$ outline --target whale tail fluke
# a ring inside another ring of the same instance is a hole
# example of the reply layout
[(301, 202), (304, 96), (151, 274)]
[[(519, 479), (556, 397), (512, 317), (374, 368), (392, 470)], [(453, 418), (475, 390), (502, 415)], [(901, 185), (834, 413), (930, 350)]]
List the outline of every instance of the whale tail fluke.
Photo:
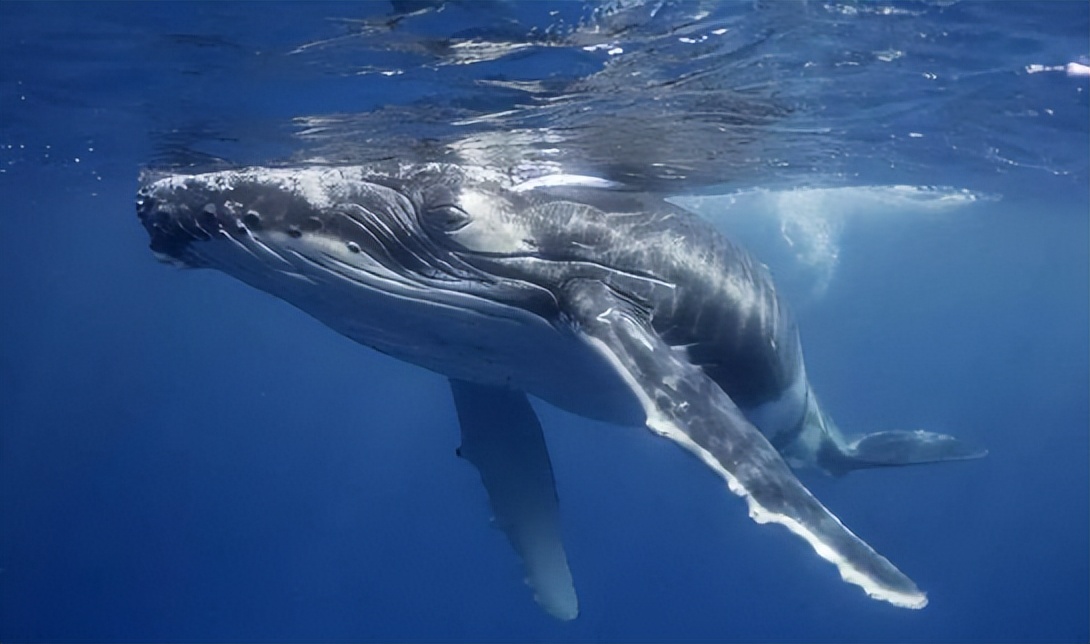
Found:
[(829, 444), (820, 457), (823, 466), (834, 474), (841, 475), (853, 470), (878, 467), (899, 466), (975, 459), (987, 456), (987, 450), (974, 447), (952, 436), (920, 430), (912, 431), (893, 430), (864, 435), (841, 448)]

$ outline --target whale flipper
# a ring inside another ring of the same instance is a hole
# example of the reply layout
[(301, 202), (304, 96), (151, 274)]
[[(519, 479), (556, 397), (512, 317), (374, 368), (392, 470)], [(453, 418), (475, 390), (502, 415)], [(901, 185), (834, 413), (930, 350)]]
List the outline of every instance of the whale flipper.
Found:
[(840, 448), (832, 445), (824, 446), (817, 455), (820, 465), (831, 473), (842, 474), (858, 469), (892, 466), (898, 466), (974, 459), (984, 457), (988, 453), (986, 449), (976, 448), (952, 436), (920, 430), (914, 431), (893, 430), (867, 434)]
[(534, 592), (535, 601), (554, 617), (563, 620), (573, 620), (578, 614), (578, 603), (560, 534), (558, 502), (552, 468), (539, 421), (525, 394), (521, 392), (451, 379), (450, 383), (460, 421), (462, 441), (458, 454), (476, 467), (486, 488), (495, 520), (511, 542), (524, 564), (527, 582)]
[(729, 396), (700, 368), (684, 359), (653, 330), (647, 313), (634, 298), (617, 293), (601, 281), (574, 280), (565, 286), (565, 309), (577, 334), (614, 366), (643, 406), (649, 428), (689, 449), (726, 480), (731, 491), (747, 501), (750, 516), (759, 523), (777, 522), (807, 541), (821, 557), (835, 564), (844, 580), (861, 587), (870, 596), (902, 607), (921, 608), (927, 604), (926, 595), (905, 575), (846, 528), (799, 481), (768, 440), (746, 418)]

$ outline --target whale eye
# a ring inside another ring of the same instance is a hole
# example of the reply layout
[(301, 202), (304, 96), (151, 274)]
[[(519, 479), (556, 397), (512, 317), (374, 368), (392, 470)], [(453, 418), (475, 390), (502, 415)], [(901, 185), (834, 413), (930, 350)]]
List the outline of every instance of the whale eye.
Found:
[(465, 227), (470, 221), (470, 216), (462, 209), (452, 204), (444, 204), (442, 205), (431, 205), (424, 209), (422, 215), (422, 223), (427, 227), (440, 232), (453, 232)]
[(463, 209), (456, 205), (457, 199), (454, 193), (448, 186), (441, 184), (432, 184), (424, 188), (421, 194), (420, 219), (423, 226), (435, 232), (446, 233), (458, 230), (469, 223), (470, 217)]

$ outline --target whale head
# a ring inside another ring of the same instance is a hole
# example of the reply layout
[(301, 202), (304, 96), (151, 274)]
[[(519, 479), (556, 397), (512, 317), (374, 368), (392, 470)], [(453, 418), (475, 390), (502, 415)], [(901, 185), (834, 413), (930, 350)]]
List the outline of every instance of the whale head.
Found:
[(442, 189), (428, 189), (422, 180), (396, 181), (389, 177), (367, 176), (361, 168), (294, 168), (288, 169), (256, 168), (187, 175), (146, 176), (137, 195), (137, 214), (150, 237), (150, 248), (160, 259), (188, 266), (225, 268), (216, 264), (214, 247), (234, 248), (236, 252), (251, 253), (264, 247), (270, 253), (294, 252), (309, 256), (331, 251), (327, 244), (339, 242), (347, 253), (360, 254), (386, 265), (398, 258), (400, 269), (415, 265), (402, 251), (427, 238), (422, 233), (429, 214), (439, 212)]
[(474, 266), (474, 260), (530, 254), (537, 249), (533, 230), (518, 216), (519, 204), (511, 202), (513, 195), (479, 181), (469, 190), (463, 174), (452, 166), (429, 166), (413, 171), (382, 172), (363, 167), (256, 168), (187, 175), (147, 176), (137, 194), (137, 213), (150, 238), (150, 247), (159, 259), (183, 266), (217, 268), (247, 281), (277, 273), (320, 282), (335, 277), (372, 288), (386, 288), (396, 284), (493, 295), (503, 300), (496, 287), (508, 286)]
[(526, 346), (543, 346), (544, 330), (528, 339), (530, 330), (556, 326), (559, 316), (556, 286), (574, 265), (549, 250), (580, 231), (567, 218), (562, 229), (551, 212), (537, 212), (523, 196), (484, 179), (468, 178), (459, 166), (433, 166), (387, 170), (367, 166), (241, 169), (199, 174), (145, 176), (137, 195), (136, 212), (150, 239), (150, 247), (159, 259), (183, 267), (216, 269), (296, 306), (350, 339), (446, 375), (489, 382), (512, 377), (526, 358)]
[(430, 298), (442, 300), (445, 294), (460, 294), (543, 313), (542, 307), (555, 309), (555, 298), (549, 291), (577, 261), (597, 257), (596, 246), (608, 244), (611, 235), (597, 208), (564, 200), (551, 203), (451, 164), (273, 168), (258, 167), (197, 174), (145, 175), (137, 195), (137, 213), (150, 238), (150, 248), (160, 260), (185, 267), (216, 268), (310, 311), (296, 300), (305, 284), (351, 283), (362, 289), (398, 295), (427, 288)]

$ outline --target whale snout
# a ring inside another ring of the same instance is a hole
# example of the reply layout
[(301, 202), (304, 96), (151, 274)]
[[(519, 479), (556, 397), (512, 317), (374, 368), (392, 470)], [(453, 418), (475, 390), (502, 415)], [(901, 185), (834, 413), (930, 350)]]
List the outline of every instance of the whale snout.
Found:
[(141, 191), (138, 195), (136, 203), (137, 216), (149, 235), (149, 247), (160, 260), (172, 263), (193, 263), (186, 252), (192, 243), (212, 240), (223, 228), (221, 218), (215, 205), (210, 203), (205, 207), (195, 209), (186, 203), (161, 198), (150, 191)]
[(194, 237), (181, 228), (170, 210), (164, 209), (161, 201), (150, 196), (139, 195), (136, 204), (138, 217), (149, 236), (149, 246), (158, 259), (165, 261), (177, 261), (182, 255), (187, 244), (193, 241)]
[(162, 259), (173, 262), (180, 260), (187, 265), (206, 264), (199, 258), (207, 247), (193, 245), (210, 241), (223, 242), (241, 252), (251, 245), (251, 238), (278, 234), (294, 239), (322, 230), (328, 222), (326, 187), (317, 182), (292, 184), (293, 175), (284, 171), (227, 171), (198, 175), (170, 175), (146, 181), (136, 194), (136, 214), (149, 235), (151, 249)]
[[(264, 229), (268, 212), (284, 213), (291, 210), (286, 197), (277, 190), (260, 185), (248, 186), (241, 190), (222, 186), (207, 178), (178, 176), (149, 182), (138, 191), (135, 205), (137, 217), (149, 235), (150, 248), (161, 261), (190, 266), (202, 266), (207, 263), (200, 259), (202, 253), (195, 251), (194, 244), (213, 241), (243, 240)], [(256, 201), (264, 202), (260, 214), (251, 204)], [(285, 232), (290, 234), (294, 227), (285, 225)]]

